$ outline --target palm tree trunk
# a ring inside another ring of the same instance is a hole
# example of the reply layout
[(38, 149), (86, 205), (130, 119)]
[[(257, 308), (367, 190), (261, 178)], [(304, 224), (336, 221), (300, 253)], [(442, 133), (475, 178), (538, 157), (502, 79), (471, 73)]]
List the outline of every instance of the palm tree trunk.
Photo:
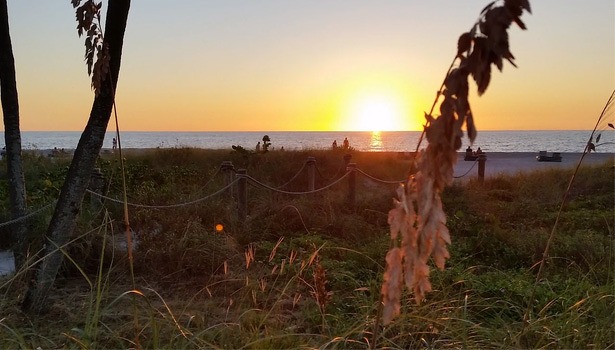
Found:
[(26, 294), (23, 305), (24, 310), (34, 313), (41, 313), (47, 310), (46, 300), (54, 281), (63, 261), (63, 255), (57, 248), (66, 244), (69, 240), (75, 227), (77, 218), (90, 178), (103, 143), (106, 130), (111, 115), (120, 67), (123, 41), (130, 4), (130, 0), (109, 0), (108, 5), (104, 45), (108, 45), (110, 58), (109, 67), (110, 73), (102, 83), (95, 98), (89, 119), (78, 143), (46, 235), (45, 257), (37, 271), (36, 278)]
[[(5, 138), (9, 195), (10, 199), (12, 218), (18, 218), (24, 216), (27, 210), (26, 199), (26, 191), (21, 154), (21, 141), (18, 96), (16, 81), (14, 60), (9, 30), (7, 0), (0, 0), (0, 84), (1, 100), (5, 130)], [(25, 245), (27, 233), (26, 221), (15, 222), (11, 227), (11, 244), (14, 248), (17, 269), (22, 266), (25, 260)]]

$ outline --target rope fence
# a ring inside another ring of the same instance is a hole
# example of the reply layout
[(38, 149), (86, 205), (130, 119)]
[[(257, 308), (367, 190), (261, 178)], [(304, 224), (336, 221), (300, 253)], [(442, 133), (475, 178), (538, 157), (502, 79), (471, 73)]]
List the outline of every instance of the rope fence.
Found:
[(206, 183), (202, 185), (199, 191), (201, 191), (205, 189), (217, 176), (223, 169), (223, 165), (220, 165), (216, 170), (214, 174), (212, 175), (211, 176), (208, 181), (204, 182)]
[(455, 179), (464, 177), (469, 174), (472, 169), (478, 164), (479, 160), (480, 159), (475, 159), (471, 167), (462, 175), (457, 176), (453, 176)]
[(14, 224), (28, 219), (37, 215), (41, 213), (52, 206), (56, 203), (56, 199), (54, 201), (32, 212), (20, 217), (11, 220), (6, 222), (0, 223), (0, 228), (6, 226)]
[[(309, 195), (327, 190), (347, 179), (348, 185), (347, 201), (349, 206), (353, 207), (356, 195), (356, 177), (357, 173), (374, 182), (385, 185), (400, 184), (407, 180), (384, 180), (371, 175), (357, 167), (355, 163), (350, 163), (350, 154), (344, 156), (344, 162), (333, 178), (334, 181), (320, 188), (314, 188), (316, 174), (325, 179), (318, 168), (314, 157), (308, 157), (308, 159), (290, 180), (278, 187), (270, 186), (247, 174), (245, 169), (236, 170), (230, 161), (224, 161), (221, 165), (201, 188), (201, 191), (206, 187), (217, 177), (222, 173), (224, 180), (224, 186), (212, 193), (199, 198), (185, 202), (173, 204), (159, 205), (132, 203), (126, 205), (136, 208), (155, 209), (167, 209), (178, 208), (197, 204), (208, 200), (223, 193), (230, 193), (231, 197), (237, 201), (240, 219), (247, 211), (247, 184), (281, 194), (290, 195)], [(308, 187), (307, 191), (287, 191), (282, 189), (297, 179), (303, 172), (307, 167)], [(0, 224), (0, 228), (29, 219), (41, 213), (56, 203), (54, 201), (26, 215)], [(100, 199), (120, 204), (124, 203), (124, 201), (104, 195), (101, 190), (86, 189), (87, 193)], [(458, 178), (467, 176), (474, 167), (479, 163), (479, 181), (484, 175), (484, 169), (485, 157), (479, 157), (463, 175), (453, 177)], [(345, 171), (342, 176), (338, 177), (343, 168)], [(92, 176), (101, 176), (100, 171)]]
[(472, 165), (464, 174), (456, 176), (453, 176), (454, 179), (458, 179), (467, 176), (474, 167), (478, 164), (478, 179), (480, 183), (484, 183), (485, 173), (485, 165), (487, 158), (487, 156), (483, 153), (478, 156), (474, 161)]
[[(158, 209), (164, 209), (175, 208), (192, 205), (205, 201), (218, 195), (224, 192), (229, 189), (236, 184), (239, 179), (237, 179), (224, 187), (213, 193), (204, 197), (199, 198), (191, 201), (181, 203), (166, 205), (155, 205), (137, 204), (128, 202), (127, 205), (137, 208)], [(110, 197), (100, 194), (88, 189), (87, 192), (100, 198), (114, 202), (123, 205), (124, 201)]]
[(279, 189), (271, 187), (263, 183), (248, 175), (237, 175), (240, 177), (244, 177), (248, 179), (251, 183), (255, 185), (269, 190), (275, 192), (283, 194), (292, 195), (306, 195), (315, 193), (323, 191), (328, 189), (332, 187), (340, 182), (350, 174), (350, 170), (341, 177), (332, 183), (320, 188), (314, 190), (308, 191), (303, 191), (295, 192), (279, 190)]
[(375, 182), (385, 184), (399, 184), (406, 181), (405, 179), (403, 180), (393, 180), (395, 181), (388, 180), (384, 180), (380, 179), (368, 174), (362, 170), (357, 168), (356, 171), (358, 172), (369, 179)]

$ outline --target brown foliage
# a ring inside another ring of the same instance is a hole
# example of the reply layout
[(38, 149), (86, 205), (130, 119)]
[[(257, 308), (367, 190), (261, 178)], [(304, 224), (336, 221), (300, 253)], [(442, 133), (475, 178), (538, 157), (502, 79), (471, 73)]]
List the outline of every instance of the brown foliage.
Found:
[(525, 30), (525, 26), (519, 18), (524, 10), (531, 12), (528, 0), (505, 0), (502, 6), (496, 6), (494, 1), (482, 10), (480, 19), (470, 30), (459, 37), (457, 47), (458, 66), (449, 71), (444, 81), (443, 88), (438, 97), (443, 96), (438, 117), (426, 114), (427, 124), (424, 132), (429, 145), (419, 153), (414, 174), (398, 190), (399, 200), (395, 200), (395, 208), (389, 212), (390, 233), (393, 245), (386, 257), (387, 264), (382, 288), (383, 302), (383, 323), (388, 324), (400, 311), (403, 285), (414, 292), (415, 299), (418, 304), (432, 288), (429, 279), (429, 259), (433, 259), (438, 268), (443, 269), (449, 256), (447, 246), (451, 241), (441, 200), (441, 194), (445, 187), (451, 183), (453, 178), (453, 167), (457, 158), (457, 150), (461, 148), (464, 122), (469, 140), (473, 142), (477, 133), (468, 99), (469, 89), (468, 79), (471, 74), (476, 83), (479, 96), (485, 92), (490, 82), (492, 64), (502, 71), (504, 58), (514, 65), (514, 57), (510, 51), (507, 29), (513, 21)]
[(92, 75), (92, 80), (91, 85), (96, 94), (98, 94), (99, 88), (109, 72), (109, 53), (108, 46), (104, 43), (102, 30), (100, 27), (100, 11), (103, 4), (90, 0), (71, 0), (72, 5), (76, 10), (77, 29), (80, 37), (85, 33), (86, 37), (85, 42), (85, 53), (84, 57), (88, 68), (88, 75)]

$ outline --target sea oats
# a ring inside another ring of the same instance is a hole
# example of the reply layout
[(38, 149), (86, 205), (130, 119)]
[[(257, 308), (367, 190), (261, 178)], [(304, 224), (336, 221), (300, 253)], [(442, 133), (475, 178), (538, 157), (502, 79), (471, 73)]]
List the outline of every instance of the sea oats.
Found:
[[(444, 269), (446, 260), (450, 257), (447, 247), (451, 242), (450, 232), (446, 226), (446, 216), (443, 210), (441, 196), (444, 188), (452, 183), (454, 166), (457, 159), (457, 150), (461, 147), (464, 123), (471, 143), (477, 135), (468, 97), (469, 87), (468, 79), (471, 74), (477, 84), (478, 94), (482, 95), (488, 87), (491, 77), (491, 64), (495, 65), (501, 71), (503, 58), (512, 63), (514, 58), (509, 49), (507, 29), (513, 21), (525, 30), (525, 26), (519, 18), (524, 10), (530, 12), (530, 5), (528, 0), (505, 0), (500, 7), (494, 1), (484, 8), (478, 21), (469, 32), (462, 34), (458, 41), (457, 55), (446, 76), (434, 104), (442, 97), (439, 116), (433, 117), (431, 112), (426, 114), (425, 137), (428, 143), (427, 148), (419, 152), (411, 168), (412, 172), (405, 184), (401, 185), (397, 192), (399, 199), (394, 201), (394, 208), (390, 210), (388, 219), (393, 244), (386, 257), (387, 264), (382, 288), (383, 304), (383, 321), (386, 326), (400, 311), (403, 286), (413, 291), (416, 302), (420, 303), (432, 288), (429, 278), (429, 259), (433, 259), (438, 269)], [(458, 60), (458, 67), (453, 67)]]

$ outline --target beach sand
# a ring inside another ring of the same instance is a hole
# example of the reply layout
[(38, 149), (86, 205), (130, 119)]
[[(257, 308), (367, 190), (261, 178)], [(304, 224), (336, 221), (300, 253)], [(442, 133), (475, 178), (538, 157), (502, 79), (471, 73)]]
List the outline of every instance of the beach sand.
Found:
[[(574, 169), (581, 158), (582, 153), (561, 153), (562, 158), (561, 162), (540, 162), (536, 160), (537, 153), (533, 152), (494, 152), (492, 153), (486, 153), (487, 157), (485, 165), (485, 177), (490, 177), (504, 174), (509, 175), (513, 175), (522, 172), (534, 171), (554, 168), (559, 169)], [(463, 178), (476, 178), (478, 175), (478, 164), (473, 161), (464, 161), (464, 153), (460, 153), (457, 163), (455, 167), (454, 176), (460, 176), (467, 173)], [(615, 155), (612, 153), (590, 153), (584, 157), (581, 166), (594, 165), (598, 165), (606, 163), (613, 165), (615, 160)]]

